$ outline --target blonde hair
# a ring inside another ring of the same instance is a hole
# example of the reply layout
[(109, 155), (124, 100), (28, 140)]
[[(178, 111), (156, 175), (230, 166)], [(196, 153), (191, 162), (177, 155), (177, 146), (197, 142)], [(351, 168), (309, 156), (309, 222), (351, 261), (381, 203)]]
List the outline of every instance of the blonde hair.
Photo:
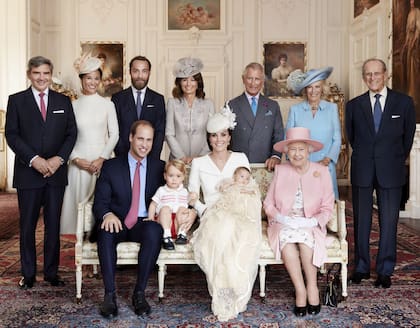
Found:
[(174, 160), (169, 160), (165, 165), (164, 173), (165, 171), (165, 174), (168, 170), (170, 166), (172, 166), (179, 170), (185, 177), (186, 171), (186, 167), (185, 163), (181, 160), (177, 159), (172, 159)]

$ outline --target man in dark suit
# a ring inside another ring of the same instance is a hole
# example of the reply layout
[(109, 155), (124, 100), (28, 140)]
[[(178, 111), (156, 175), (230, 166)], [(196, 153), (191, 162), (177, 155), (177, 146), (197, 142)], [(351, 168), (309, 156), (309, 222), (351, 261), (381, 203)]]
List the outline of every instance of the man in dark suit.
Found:
[(22, 278), (18, 285), (23, 289), (32, 288), (36, 277), (36, 260), (35, 231), (41, 207), (43, 211), (45, 229), (44, 238), (44, 280), (48, 282), (53, 286), (61, 286), (65, 284), (58, 276), (58, 272), (60, 245), (60, 216), (65, 187), (67, 183), (67, 161), (75, 143), (77, 135), (77, 129), (72, 106), (69, 98), (48, 88), (52, 80), (53, 64), (49, 59), (37, 55), (29, 60), (27, 70), (27, 76), (31, 83), (31, 87), (23, 91), (10, 96), (7, 107), (5, 133), (8, 144), (15, 154), (13, 185), (17, 190), (20, 215), (20, 249)]
[(119, 128), (120, 137), (115, 149), (115, 155), (127, 154), (129, 147), (129, 136), (131, 124), (137, 120), (146, 120), (152, 123), (155, 131), (152, 149), (149, 156), (159, 159), (162, 150), (165, 134), (165, 127), (166, 113), (164, 100), (163, 96), (147, 87), (151, 70), (151, 63), (145, 56), (136, 56), (130, 61), (129, 68), (131, 79), (131, 86), (113, 95), (111, 99), (115, 104)]
[[(100, 307), (100, 314), (108, 318), (118, 315), (118, 309), (116, 301), (115, 274), (117, 257), (116, 248), (118, 243), (124, 241), (138, 242), (142, 245), (138, 255), (137, 280), (132, 299), (135, 312), (138, 316), (150, 313), (150, 307), (145, 298), (145, 290), (148, 278), (156, 263), (161, 247), (161, 242), (163, 234), (163, 228), (157, 222), (147, 220), (148, 214), (148, 207), (155, 192), (164, 182), (163, 178), (164, 162), (158, 159), (148, 156), (152, 148), (154, 137), (154, 132), (152, 124), (144, 120), (133, 122), (129, 135), (130, 148), (129, 152), (107, 161), (103, 165), (100, 176), (97, 182), (94, 199), (93, 210), (96, 220), (98, 239), (98, 252), (105, 290), (104, 300)], [(133, 198), (135, 190), (136, 163), (140, 163), (138, 176), (140, 181), (139, 188), (139, 197)], [(132, 210), (136, 211), (133, 222), (128, 222)]]
[(229, 101), (229, 105), (236, 116), (237, 125), (233, 131), (231, 141), (231, 149), (234, 151), (244, 152), (247, 156), (250, 163), (264, 163), (269, 170), (273, 170), (275, 165), (280, 163), (281, 153), (274, 151), (273, 146), (276, 142), (283, 140), (284, 136), (283, 123), (282, 117), (278, 103), (264, 96), (260, 93), (264, 83), (264, 73), (262, 65), (258, 63), (251, 63), (246, 66), (242, 76), (243, 83), (245, 87), (245, 92), (239, 96)]
[(380, 235), (378, 255), (376, 261), (377, 278), (374, 286), (387, 288), (391, 287), (391, 278), (396, 262), (396, 249), (397, 227), (403, 185), (405, 184), (405, 162), (410, 152), (415, 131), (415, 113), (413, 101), (410, 97), (392, 90), (385, 86), (388, 77), (385, 63), (378, 59), (367, 59), (363, 65), (362, 74), (369, 91), (349, 101), (346, 107), (346, 126), (347, 136), (353, 150), (351, 161), (351, 175), (354, 221), (355, 270), (350, 280), (357, 285), (361, 280), (370, 278), (370, 266), (369, 243), (372, 219), (373, 193), (375, 189), (379, 216)]

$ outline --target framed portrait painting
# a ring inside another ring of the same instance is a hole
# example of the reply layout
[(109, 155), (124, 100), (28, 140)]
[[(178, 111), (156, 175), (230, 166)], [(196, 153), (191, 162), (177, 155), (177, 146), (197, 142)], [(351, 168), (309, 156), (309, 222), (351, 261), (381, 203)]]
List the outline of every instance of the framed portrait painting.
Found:
[(265, 75), (264, 94), (270, 97), (294, 97), (294, 95), (287, 87), (287, 78), (292, 71), (299, 69), (305, 72), (306, 66), (306, 43), (300, 42), (269, 42), (264, 44), (263, 62)]
[(99, 42), (91, 41), (81, 43), (81, 48), (82, 56), (86, 55), (99, 58), (102, 62), (101, 71), (102, 69), (102, 82), (98, 90), (99, 94), (106, 97), (110, 97), (115, 93), (122, 90), (124, 85), (124, 74), (125, 52), (123, 43), (115, 42)]
[(392, 88), (407, 94), (413, 98), (416, 111), (416, 122), (420, 124), (420, 41), (419, 37), (420, 33), (420, 0), (408, 0), (404, 1), (398, 0), (393, 0), (392, 14), (392, 23), (393, 27), (392, 40)]
[(168, 22), (168, 30), (187, 30), (194, 26), (201, 30), (221, 30), (221, 1), (225, 0), (167, 0), (168, 16), (167, 20)]
[(365, 9), (369, 9), (375, 5), (379, 3), (379, 0), (354, 0), (354, 18), (362, 14)]

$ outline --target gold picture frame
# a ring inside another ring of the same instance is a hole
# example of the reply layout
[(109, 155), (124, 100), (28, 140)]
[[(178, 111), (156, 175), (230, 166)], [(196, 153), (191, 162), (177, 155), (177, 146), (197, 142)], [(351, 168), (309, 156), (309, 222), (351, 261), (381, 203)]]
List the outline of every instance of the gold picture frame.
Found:
[(81, 43), (81, 56), (88, 55), (88, 56), (97, 57), (103, 60), (103, 66), (101, 66), (102, 72), (102, 83), (98, 91), (99, 94), (105, 97), (111, 97), (113, 94), (122, 90), (124, 86), (126, 69), (125, 68), (125, 44), (118, 41), (86, 41)]

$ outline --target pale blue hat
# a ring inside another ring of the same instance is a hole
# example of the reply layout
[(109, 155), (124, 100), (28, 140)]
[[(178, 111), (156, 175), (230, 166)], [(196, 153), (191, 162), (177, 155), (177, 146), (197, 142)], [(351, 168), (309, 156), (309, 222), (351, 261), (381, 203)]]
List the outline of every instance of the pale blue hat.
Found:
[(295, 95), (300, 95), (301, 91), (306, 87), (317, 81), (326, 80), (330, 75), (333, 70), (333, 67), (326, 67), (319, 69), (312, 69), (304, 73), (299, 69), (291, 72), (287, 79), (287, 87), (294, 92)]

